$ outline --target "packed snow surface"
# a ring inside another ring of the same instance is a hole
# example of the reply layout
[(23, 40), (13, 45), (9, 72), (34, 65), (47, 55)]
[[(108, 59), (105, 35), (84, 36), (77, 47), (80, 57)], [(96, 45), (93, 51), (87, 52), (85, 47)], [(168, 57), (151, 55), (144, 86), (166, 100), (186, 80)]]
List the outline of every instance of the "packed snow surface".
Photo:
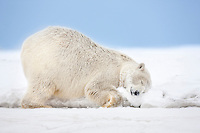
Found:
[[(138, 63), (144, 62), (150, 72), (152, 79), (152, 89), (147, 93), (138, 97), (134, 97), (127, 93), (124, 88), (118, 88), (118, 91), (131, 103), (131, 107), (125, 107), (128, 106), (106, 109), (97, 107), (92, 103), (84, 99), (79, 99), (72, 101), (61, 101), (54, 99), (48, 102), (55, 107), (70, 107), (70, 108), (35, 109), (20, 109), (20, 101), (26, 90), (27, 84), (22, 69), (20, 61), (20, 51), (0, 51), (0, 122), (0, 132), (52, 132), (132, 132), (146, 132), (150, 133), (161, 132), (163, 133), (168, 132), (185, 132), (200, 133), (200, 124), (200, 102), (200, 47), (189, 47), (155, 49), (120, 49), (120, 51), (130, 56)], [(133, 108), (139, 106), (142, 108)], [(72, 110), (71, 107), (77, 108)]]
[(120, 107), (116, 108), (83, 108), (71, 109), (63, 108), (41, 109), (8, 109), (4, 108), (0, 109), (0, 132), (3, 133), (13, 132), (16, 133), (199, 133), (200, 129), (199, 123), (200, 121), (200, 109), (196, 108), (176, 108), (171, 109), (167, 108), (141, 108)]

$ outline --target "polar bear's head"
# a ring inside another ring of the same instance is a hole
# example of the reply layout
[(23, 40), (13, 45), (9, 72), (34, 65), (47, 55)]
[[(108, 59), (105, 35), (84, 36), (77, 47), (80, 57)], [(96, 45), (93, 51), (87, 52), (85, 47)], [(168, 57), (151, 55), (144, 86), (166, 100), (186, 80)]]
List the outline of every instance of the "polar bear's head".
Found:
[(145, 67), (145, 64), (143, 63), (140, 64), (136, 66), (134, 63), (134, 65), (130, 65), (130, 64), (125, 67), (124, 68), (122, 73), (122, 77), (121, 78), (123, 83), (122, 84), (123, 87), (132, 95), (137, 96), (148, 91), (150, 89), (151, 85), (151, 80), (150, 75), (148, 71)]

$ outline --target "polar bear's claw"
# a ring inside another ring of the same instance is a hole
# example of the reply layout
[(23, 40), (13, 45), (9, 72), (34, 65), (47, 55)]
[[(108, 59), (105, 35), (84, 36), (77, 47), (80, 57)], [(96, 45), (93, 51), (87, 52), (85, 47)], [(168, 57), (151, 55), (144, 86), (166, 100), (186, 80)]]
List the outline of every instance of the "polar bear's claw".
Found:
[(115, 98), (111, 96), (110, 96), (108, 100), (102, 107), (106, 107), (107, 108), (113, 106), (115, 102), (114, 103), (115, 99)]

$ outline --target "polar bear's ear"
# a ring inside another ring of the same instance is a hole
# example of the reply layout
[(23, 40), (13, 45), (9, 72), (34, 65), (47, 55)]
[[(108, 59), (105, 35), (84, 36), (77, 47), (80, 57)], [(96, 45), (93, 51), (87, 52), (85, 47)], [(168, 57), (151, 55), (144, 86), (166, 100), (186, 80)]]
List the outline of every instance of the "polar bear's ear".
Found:
[(143, 71), (145, 68), (145, 64), (144, 63), (140, 63), (138, 67), (139, 70)]

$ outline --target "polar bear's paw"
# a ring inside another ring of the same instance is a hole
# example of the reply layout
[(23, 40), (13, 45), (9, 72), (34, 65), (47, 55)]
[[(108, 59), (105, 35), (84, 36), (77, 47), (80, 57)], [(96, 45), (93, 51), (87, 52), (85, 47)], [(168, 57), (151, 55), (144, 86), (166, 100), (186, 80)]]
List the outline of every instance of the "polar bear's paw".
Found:
[(112, 106), (115, 102), (115, 98), (110, 95), (109, 96), (108, 101), (105, 103), (104, 104), (102, 107), (107, 107), (107, 108)]
[(36, 102), (35, 102), (28, 100), (23, 99), (21, 103), (21, 107), (25, 109), (28, 108), (33, 108), (31, 109), (36, 108), (52, 108), (52, 106), (46, 105), (42, 103)]
[(102, 105), (102, 107), (106, 107), (106, 108), (119, 106), (120, 105), (122, 100), (121, 96), (118, 95), (114, 96), (110, 94), (108, 97), (107, 101)]
[(33, 108), (31, 109), (36, 108), (51, 108), (53, 107), (48, 105), (44, 105), (32, 104), (21, 104), (21, 107), (25, 109), (29, 108)]

